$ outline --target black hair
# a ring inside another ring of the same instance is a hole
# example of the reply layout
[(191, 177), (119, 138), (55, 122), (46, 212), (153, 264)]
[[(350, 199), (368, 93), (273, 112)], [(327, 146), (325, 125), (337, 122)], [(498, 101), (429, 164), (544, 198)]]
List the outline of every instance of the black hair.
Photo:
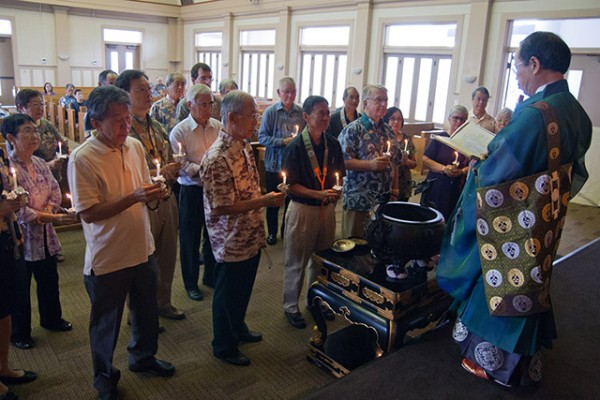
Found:
[(327, 99), (321, 96), (309, 96), (304, 102), (302, 107), (304, 112), (308, 114), (310, 114), (313, 110), (315, 105), (322, 103), (329, 105)]
[(529, 65), (529, 60), (534, 56), (539, 60), (543, 69), (559, 72), (563, 74), (569, 69), (571, 58), (571, 52), (567, 44), (556, 34), (549, 32), (538, 31), (533, 33), (528, 36), (520, 43), (519, 52), (519, 58), (525, 65)]
[(6, 141), (7, 139), (7, 135), (12, 133), (13, 137), (17, 135), (19, 127), (28, 122), (35, 123), (35, 122), (29, 115), (25, 114), (17, 113), (19, 114), (13, 114), (3, 119), (2, 128), (2, 135)]
[(402, 111), (397, 107), (393, 106), (393, 107), (388, 108), (386, 113), (383, 118), (383, 119), (385, 123), (389, 123), (389, 120), (394, 113), (399, 111), (402, 117), (402, 123), (401, 128), (403, 128), (404, 124), (404, 117)]
[(131, 81), (144, 77), (144, 78), (148, 79), (148, 77), (143, 71), (134, 69), (129, 69), (131, 70), (126, 70), (121, 73), (117, 78), (114, 85), (119, 88), (125, 90), (126, 92), (130, 92), (131, 86)]

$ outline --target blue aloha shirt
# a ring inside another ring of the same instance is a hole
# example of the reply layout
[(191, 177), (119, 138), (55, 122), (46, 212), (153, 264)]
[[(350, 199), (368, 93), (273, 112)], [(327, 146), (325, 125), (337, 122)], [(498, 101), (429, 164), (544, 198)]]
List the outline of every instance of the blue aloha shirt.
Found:
[(176, 116), (177, 103), (167, 94), (167, 96), (155, 102), (152, 106), (150, 110), (150, 115), (163, 126), (166, 132), (170, 133), (173, 128), (178, 122)]
[[(392, 164), (399, 164), (401, 160), (398, 141), (391, 127), (382, 120), (376, 125), (373, 120), (363, 114), (360, 118), (347, 125), (340, 134), (339, 139), (345, 160), (355, 159), (364, 160), (371, 160), (383, 154), (387, 149), (387, 141), (390, 140), (390, 149)], [(342, 202), (343, 208), (356, 211), (368, 211), (381, 202), (391, 190), (392, 182), (392, 167), (379, 171), (358, 171), (347, 169), (347, 174), (344, 180)]]

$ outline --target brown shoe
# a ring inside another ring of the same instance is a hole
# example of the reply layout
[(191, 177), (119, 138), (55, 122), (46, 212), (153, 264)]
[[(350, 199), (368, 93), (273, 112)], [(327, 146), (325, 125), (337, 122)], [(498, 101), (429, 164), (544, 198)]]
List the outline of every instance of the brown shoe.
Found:
[(473, 361), (467, 358), (464, 358), (461, 363), (461, 365), (465, 370), (474, 375), (478, 377), (486, 380), (490, 380), (489, 376), (483, 368), (479, 366)]
[(174, 306), (170, 305), (166, 307), (159, 310), (159, 314), (161, 317), (173, 320), (181, 320), (186, 318), (185, 313), (181, 310)]

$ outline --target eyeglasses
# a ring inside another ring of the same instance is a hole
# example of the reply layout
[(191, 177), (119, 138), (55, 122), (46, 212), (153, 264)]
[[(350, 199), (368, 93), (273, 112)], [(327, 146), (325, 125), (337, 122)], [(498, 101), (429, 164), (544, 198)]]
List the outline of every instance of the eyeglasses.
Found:
[(213, 107), (215, 103), (214, 101), (206, 102), (199, 103), (194, 101), (193, 103), (197, 106), (203, 108), (209, 107)]
[(511, 66), (511, 69), (514, 74), (516, 74), (518, 71), (518, 66), (519, 66), (525, 63), (527, 61), (522, 61), (517, 63), (516, 63)]
[(449, 118), (454, 122), (458, 122), (463, 123), (467, 120), (467, 118), (458, 116), (453, 116)]
[(40, 133), (38, 129), (39, 128), (31, 127), (23, 127), (25, 128), (21, 128), (18, 130), (18, 134), (24, 136), (30, 136), (39, 135)]
[(372, 100), (374, 103), (382, 105), (388, 103), (388, 98), (380, 98), (378, 97), (374, 98), (368, 97), (364, 100)]
[(296, 94), (297, 91), (295, 90), (279, 90), (279, 92), (285, 95), (289, 95)]
[(152, 88), (149, 86), (145, 87), (140, 87), (134, 88), (130, 91), (137, 93), (150, 93), (152, 92)]
[(403, 122), (403, 118), (399, 117), (400, 118), (392, 117), (390, 119), (389, 117), (389, 122)]
[(36, 102), (29, 102), (27, 106), (28, 108), (39, 107), (37, 108), (42, 108), (44, 107), (44, 103)]

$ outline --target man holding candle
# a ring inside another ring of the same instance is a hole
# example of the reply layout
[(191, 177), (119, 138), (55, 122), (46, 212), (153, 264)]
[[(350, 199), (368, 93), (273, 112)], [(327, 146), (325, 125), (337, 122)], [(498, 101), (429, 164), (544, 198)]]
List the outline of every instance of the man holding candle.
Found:
[(341, 194), (339, 190), (333, 189), (335, 185), (339, 186), (339, 177), (345, 175), (344, 159), (339, 142), (332, 136), (325, 133), (330, 121), (330, 113), (327, 100), (320, 96), (308, 96), (303, 105), (303, 118), (307, 124), (302, 133), (292, 140), (285, 150), (283, 160), (283, 168), (286, 172), (286, 179), (289, 184), (288, 194), (291, 200), (285, 216), (286, 227), (284, 244), (285, 260), (283, 299), (284, 311), (287, 320), (293, 327), (301, 329), (307, 326), (297, 303), (302, 289), (305, 270), (308, 269), (307, 280), (308, 286), (316, 280), (317, 273), (310, 256), (315, 252), (331, 247), (335, 239), (335, 206)]
[[(132, 122), (130, 132), (130, 136), (140, 141), (145, 151), (147, 165), (150, 171), (155, 170), (155, 182), (161, 175), (165, 182), (175, 182), (179, 172), (180, 164), (173, 161), (167, 134), (162, 125), (148, 113), (152, 104), (151, 89), (148, 78), (141, 70), (125, 70), (117, 78), (115, 85), (129, 93), (131, 105)], [(156, 251), (155, 255), (158, 266), (158, 287), (157, 298), (160, 316), (168, 319), (179, 320), (185, 318), (184, 312), (171, 304), (172, 285), (176, 261), (178, 222), (178, 211), (176, 198), (172, 195), (157, 204), (155, 208), (148, 208), (152, 234), (154, 238)]]
[[(293, 138), (295, 132), (301, 132), (306, 124), (302, 117), (302, 108), (294, 103), (296, 96), (296, 86), (292, 77), (285, 77), (280, 79), (277, 93), (281, 100), (267, 108), (263, 114), (258, 135), (258, 139), (261, 145), (266, 146), (265, 157), (265, 180), (267, 192), (274, 191), (282, 181), (281, 168), (284, 150)], [(267, 227), (268, 231), (267, 242), (271, 246), (277, 243), (278, 220), (279, 207), (268, 207), (266, 213)], [(281, 228), (282, 238), (284, 233), (284, 223)], [(286, 209), (289, 201), (286, 199)]]
[(206, 223), (216, 262), (214, 273), (215, 285), (212, 314), (214, 338), (212, 342), (214, 356), (228, 363), (239, 366), (248, 366), (251, 360), (239, 351), (239, 343), (262, 341), (262, 334), (250, 331), (245, 321), (246, 313), (260, 259), (261, 248), (265, 247), (264, 223), (261, 209), (266, 206), (282, 206), (286, 194), (273, 192), (261, 196), (258, 172), (251, 147), (247, 141), (252, 137), (258, 116), (256, 103), (250, 94), (240, 91), (232, 91), (223, 98), (221, 108), (223, 127), (218, 138), (207, 152), (201, 163), (200, 177), (204, 185), (204, 209), (206, 216)]
[[(365, 219), (372, 208), (378, 204), (389, 199), (392, 189), (397, 186), (398, 175), (392, 174), (392, 167), (401, 161), (401, 154), (395, 134), (383, 120), (387, 110), (388, 97), (386, 88), (380, 85), (367, 85), (363, 90), (362, 95), (363, 113), (360, 118), (351, 123), (341, 132), (339, 139), (344, 156), (347, 175), (343, 185), (342, 236), (347, 237), (364, 237)], [(387, 144), (388, 140), (390, 144), (389, 154), (387, 154)]]
[(161, 201), (168, 193), (159, 183), (152, 185), (143, 144), (129, 135), (131, 125), (130, 100), (127, 92), (114, 86), (94, 88), (89, 98), (89, 115), (95, 129), (90, 137), (71, 154), (68, 166), (68, 174), (76, 210), (81, 217), (86, 243), (84, 281), (91, 303), (90, 328), (89, 328), (94, 376), (94, 385), (99, 392), (99, 399), (119, 399), (117, 385), (121, 372), (113, 366), (113, 353), (118, 339), (125, 301), (128, 295), (132, 330), (128, 346), (129, 369), (135, 372), (148, 372), (165, 377), (174, 375), (175, 368), (172, 364), (155, 358), (158, 346), (157, 267), (153, 254), (155, 249), (146, 205)]
[(214, 284), (213, 271), (215, 262), (205, 226), (204, 208), (200, 206), (203, 201), (203, 183), (199, 174), (201, 161), (205, 153), (215, 141), (222, 126), (221, 122), (210, 117), (214, 104), (214, 98), (209, 87), (203, 84), (196, 84), (191, 87), (186, 95), (186, 99), (190, 113), (185, 119), (174, 127), (170, 134), (170, 140), (172, 148), (185, 153), (180, 175), (177, 180), (180, 185), (179, 202), (180, 259), (183, 281), (188, 297), (193, 300), (198, 301), (203, 300), (203, 295), (198, 286), (200, 263), (201, 265), (200, 251), (201, 239), (203, 233), (202, 252), (204, 267), (203, 283), (212, 288)]

